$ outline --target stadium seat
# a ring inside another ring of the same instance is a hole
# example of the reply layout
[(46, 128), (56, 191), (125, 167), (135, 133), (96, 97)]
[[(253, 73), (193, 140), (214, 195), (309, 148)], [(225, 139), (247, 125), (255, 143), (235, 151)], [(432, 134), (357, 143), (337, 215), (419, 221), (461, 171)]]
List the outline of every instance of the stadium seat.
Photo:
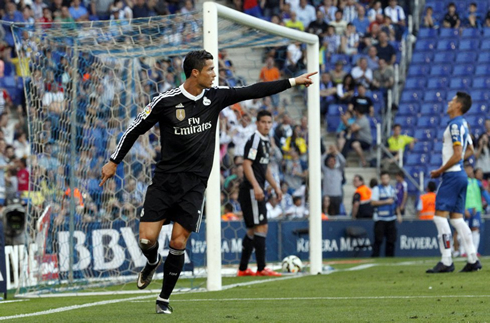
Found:
[[(479, 65), (476, 69), (475, 75), (478, 76), (482, 76), (482, 75), (486, 76), (490, 75), (490, 64), (486, 63), (488, 64), (479, 64)], [(490, 41), (489, 42), (490, 44)]]
[(480, 46), (480, 41), (477, 39), (464, 39), (459, 42), (459, 50), (462, 51), (473, 51), (477, 50)]
[(475, 128), (470, 128), (470, 132), (475, 138), (479, 138), (482, 134), (486, 132), (483, 128), (479, 127)]
[(443, 110), (442, 104), (440, 103), (425, 103), (421, 105), (420, 110), (420, 114), (423, 115), (430, 115), (439, 116)]
[(456, 94), (457, 90), (460, 90), (458, 89), (451, 89), (447, 91), (446, 96), (446, 101), (448, 102), (452, 100), (452, 99)]
[(436, 166), (441, 166), (442, 164), (442, 155), (440, 154), (431, 154), (430, 160), (430, 164)]
[(424, 99), (423, 97), (424, 102), (441, 102), (445, 100), (446, 92), (441, 90), (429, 90), (424, 93)]
[(437, 116), (422, 116), (417, 119), (417, 124), (415, 125), (419, 128), (432, 128), (438, 126), (439, 122), (439, 117)]
[(432, 39), (430, 40), (418, 40), (415, 45), (415, 50), (418, 51), (424, 50), (425, 51), (430, 51), (435, 49), (436, 47), (436, 41)]
[(407, 156), (406, 161), (406, 165), (409, 166), (417, 166), (423, 164), (425, 164), (428, 160), (429, 162), (429, 158), (427, 154), (421, 154), (413, 153), (413, 152)]
[[(440, 121), (439, 126), (444, 128), (447, 127), (448, 121), (450, 120), (449, 116), (445, 115), (441, 117)], [(446, 107), (445, 108), (446, 110)]]
[[(433, 144), (433, 153), (442, 153), (443, 142), (442, 141), (438, 141)], [(438, 138), (441, 138), (440, 140), (442, 140), (442, 137), (442, 136)]]
[(434, 131), (430, 129), (416, 129), (413, 137), (420, 141), (430, 141), (434, 139)]
[(397, 116), (414, 116), (419, 112), (420, 108), (419, 104), (417, 103), (413, 103), (407, 102), (405, 103), (401, 103), (398, 108), (398, 111)]
[(394, 124), (400, 124), (402, 127), (402, 129), (407, 128), (407, 127), (410, 128), (414, 126), (415, 126), (417, 118), (415, 117), (409, 117), (405, 116), (401, 117), (402, 116), (396, 116), (394, 119)]
[[(475, 28), (465, 28), (462, 30), (461, 37), (463, 39), (469, 39), (471, 38), (476, 39), (481, 37), (481, 34), (479, 29)], [(480, 10), (479, 6), (478, 7)]]
[[(436, 49), (438, 50), (449, 51), (453, 51), (458, 49), (458, 40), (454, 39), (441, 39), (443, 40), (439, 40), (437, 43)], [(441, 30), (445, 30), (447, 29), (443, 29)]]
[(367, 58), (368, 56), (364, 54), (356, 54), (352, 56), (351, 60), (351, 64), (353, 65), (357, 65), (358, 60), (361, 58)]
[(342, 62), (344, 66), (349, 65), (350, 65), (350, 58), (348, 55), (342, 54), (332, 54), (331, 59), (330, 57), (330, 61), (332, 64), (336, 64), (339, 60), (340, 61)]
[(459, 29), (455, 28), (441, 28), (440, 31), (439, 37), (442, 38), (459, 38)]
[(450, 65), (444, 64), (446, 65), (432, 65), (430, 69), (430, 75), (433, 76), (449, 76), (451, 73), (452, 66)]
[(454, 62), (456, 53), (452, 52), (436, 52), (434, 56), (433, 61), (435, 63), (450, 63)]
[(465, 116), (465, 118), (467, 122), (471, 129), (484, 127), (486, 116), (479, 115), (477, 116), (471, 115), (469, 116)]
[(328, 108), (328, 113), (327, 111), (328, 116), (340, 116), (344, 111), (343, 107), (339, 105), (330, 105)]
[(438, 30), (433, 28), (421, 28), (418, 32), (417, 36), (419, 40), (420, 39), (434, 39), (438, 37)]
[(470, 111), (474, 111), (482, 114), (483, 115), (488, 115), (489, 112), (490, 114), (489, 103), (490, 102), (482, 101), (473, 101), (473, 103)]
[(473, 79), (472, 88), (477, 89), (490, 89), (490, 76), (479, 76), (481, 77), (476, 77)]
[(474, 90), (470, 92), (473, 101), (489, 101), (490, 99), (490, 93), (487, 92), (489, 91), (479, 90)]
[(461, 52), (456, 54), (456, 62), (459, 63), (472, 63), (476, 61), (478, 54), (477, 52)]
[(450, 85), (449, 84), (450, 89), (460, 90), (465, 89), (470, 89), (472, 83), (471, 78), (472, 77), (453, 77), (455, 78), (451, 78)]
[(446, 129), (447, 124), (443, 127), (438, 128), (436, 134), (437, 132), (437, 139), (439, 140), (443, 140), (444, 134), (444, 133)]
[(331, 133), (335, 133), (340, 122), (340, 117), (338, 116), (327, 116), (325, 122), (326, 120), (327, 126), (327, 132)]
[(448, 87), (449, 83), (449, 79), (446, 77), (436, 77), (434, 78), (429, 78), (427, 85), (428, 90), (429, 89), (438, 90), (444, 90)]
[(401, 134), (406, 135), (412, 137), (414, 136), (414, 127), (412, 126), (408, 126), (406, 127), (402, 127)]
[(445, 5), (444, 1), (436, 1), (432, 2), (426, 2), (426, 8), (430, 6), (433, 10), (434, 13), (439, 13), (443, 12), (446, 8), (446, 3)]
[(405, 89), (412, 89), (410, 90), (417, 89), (424, 89), (426, 85), (426, 81), (425, 77), (409, 77), (406, 81), (405, 85)]
[(485, 63), (485, 65), (489, 63), (490, 63), (490, 52), (480, 52), (478, 56), (478, 63)]
[(421, 101), (423, 92), (421, 91), (412, 90), (402, 91), (401, 102), (419, 102)]
[(424, 76), (428, 75), (430, 69), (430, 65), (426, 64), (421, 65), (411, 64), (409, 67), (408, 72), (408, 76)]
[(473, 75), (475, 68), (475, 66), (471, 64), (457, 64), (454, 68), (452, 74), (454, 76), (464, 76)]
[(430, 52), (417, 52), (413, 54), (412, 59), (412, 63), (419, 63), (417, 64), (426, 63), (430, 63), (432, 60), (434, 56), (433, 52), (429, 51)]
[(482, 41), (480, 48), (480, 50), (488, 50), (486, 51), (490, 50), (490, 41), (489, 43), (488, 39), (484, 41)]
[(431, 142), (417, 142), (416, 144), (415, 142), (414, 148), (412, 152), (415, 153), (421, 154), (428, 153), (432, 153), (432, 146), (433, 146)]
[(486, 38), (490, 38), (490, 28), (488, 27), (487, 27), (483, 29), (483, 36)]

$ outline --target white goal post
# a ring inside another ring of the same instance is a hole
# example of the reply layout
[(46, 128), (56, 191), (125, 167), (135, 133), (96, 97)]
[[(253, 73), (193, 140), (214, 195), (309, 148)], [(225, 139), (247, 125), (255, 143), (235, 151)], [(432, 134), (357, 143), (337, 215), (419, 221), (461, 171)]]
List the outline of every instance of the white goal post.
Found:
[[(316, 74), (313, 78), (314, 83), (307, 89), (308, 99), (307, 107), (308, 113), (308, 120), (309, 140), (308, 144), (309, 194), (309, 233), (310, 273), (317, 274), (322, 272), (322, 236), (321, 213), (321, 157), (320, 106), (319, 78)], [(307, 72), (319, 71), (319, 41), (318, 36), (274, 24), (231, 9), (213, 2), (204, 2), (203, 7), (203, 47), (213, 55), (215, 66), (218, 66), (218, 17), (234, 21), (240, 24), (278, 36), (302, 42), (307, 44)], [(214, 164), (208, 183), (206, 198), (206, 231), (207, 253), (207, 289), (211, 291), (222, 289), (221, 272), (221, 240), (220, 197), (216, 192), (220, 192), (219, 167), (219, 151), (215, 149)], [(217, 131), (217, 148), (219, 140)], [(215, 78), (216, 86), (218, 81)]]

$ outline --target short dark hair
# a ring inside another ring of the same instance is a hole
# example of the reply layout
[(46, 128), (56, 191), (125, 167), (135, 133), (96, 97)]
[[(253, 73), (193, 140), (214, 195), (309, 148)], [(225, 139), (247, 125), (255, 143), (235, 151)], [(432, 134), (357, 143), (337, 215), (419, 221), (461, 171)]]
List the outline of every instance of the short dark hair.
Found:
[(256, 120), (259, 121), (260, 121), (261, 118), (265, 116), (268, 116), (272, 118), (272, 115), (270, 111), (266, 110), (260, 110), (257, 115)]
[(400, 171), (395, 174), (398, 176), (399, 176), (404, 179), (405, 177), (405, 175), (403, 171)]
[(427, 188), (429, 192), (433, 192), (437, 190), (436, 189), (437, 187), (435, 182), (433, 181), (429, 181), (428, 186), (427, 184)]
[(402, 128), (401, 124), (398, 123), (393, 125), (393, 129), (396, 129), (394, 128), (398, 127)]
[(472, 103), (472, 99), (470, 95), (468, 93), (459, 91), (456, 94), (457, 99), (460, 104), (462, 105), (461, 110), (463, 114), (470, 110)]
[(469, 6), (472, 6), (477, 7), (477, 3), (473, 2), (469, 4), (471, 5)]
[(353, 177), (355, 178), (356, 176), (360, 181), (364, 183), (364, 180), (362, 176), (357, 174)]
[(213, 60), (213, 55), (205, 50), (195, 50), (197, 51), (192, 51), (187, 54), (184, 60), (183, 67), (186, 78), (190, 77), (193, 69), (198, 69), (200, 72), (205, 65), (206, 60)]
[(451, 7), (456, 7), (455, 3), (454, 2), (450, 2), (452, 3), (449, 3), (448, 8)]
[(233, 206), (232, 204), (228, 202), (228, 203), (225, 204), (224, 207), (225, 212), (229, 212), (229, 213), (233, 212)]
[(387, 171), (381, 171), (380, 176), (380, 178), (385, 175), (389, 175), (388, 176), (391, 174)]
[(371, 179), (369, 184), (370, 188), (373, 188), (377, 186), (378, 184), (378, 180), (375, 178), (373, 178)]

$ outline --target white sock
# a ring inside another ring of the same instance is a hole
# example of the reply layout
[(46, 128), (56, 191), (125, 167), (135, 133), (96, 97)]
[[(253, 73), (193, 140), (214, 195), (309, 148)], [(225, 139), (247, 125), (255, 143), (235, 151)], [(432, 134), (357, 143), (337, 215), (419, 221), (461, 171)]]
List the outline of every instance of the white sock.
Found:
[(468, 263), (472, 264), (476, 262), (477, 258), (475, 248), (473, 243), (471, 231), (468, 226), (466, 222), (461, 218), (451, 219), (450, 221), (452, 226), (457, 230), (458, 234), (461, 238), (461, 242), (467, 254)]
[(440, 250), (442, 256), (441, 261), (445, 266), (449, 266), (452, 264), (451, 249), (451, 230), (447, 219), (439, 216), (434, 216), (433, 220), (437, 228), (438, 234), (438, 238)]
[(159, 296), (157, 298), (158, 301), (162, 301), (168, 303), (169, 303), (169, 299), (165, 299)]
[(472, 231), (472, 238), (476, 253), (478, 253), (479, 246), (480, 242), (480, 234), (479, 230), (477, 231)]
[(461, 237), (459, 234), (457, 238), (458, 239), (459, 245), (460, 255), (461, 255), (465, 254), (466, 251), (461, 241)]

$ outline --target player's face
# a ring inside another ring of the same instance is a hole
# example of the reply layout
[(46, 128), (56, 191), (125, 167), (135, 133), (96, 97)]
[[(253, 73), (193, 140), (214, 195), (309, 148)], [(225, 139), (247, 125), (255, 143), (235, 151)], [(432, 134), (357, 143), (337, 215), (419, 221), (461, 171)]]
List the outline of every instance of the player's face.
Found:
[(198, 84), (203, 88), (211, 88), (213, 84), (214, 79), (216, 76), (216, 72), (215, 74), (213, 60), (206, 60), (206, 64), (205, 65), (199, 73), (197, 77)]
[(382, 185), (386, 186), (389, 185), (390, 181), (390, 176), (387, 174), (386, 174), (381, 177), (381, 181)]
[(457, 96), (454, 96), (450, 102), (448, 104), (447, 113), (449, 114), (454, 111), (460, 107), (460, 104), (457, 99)]
[(257, 129), (261, 135), (267, 136), (269, 133), (272, 127), (272, 118), (269, 116), (262, 116), (256, 123)]

